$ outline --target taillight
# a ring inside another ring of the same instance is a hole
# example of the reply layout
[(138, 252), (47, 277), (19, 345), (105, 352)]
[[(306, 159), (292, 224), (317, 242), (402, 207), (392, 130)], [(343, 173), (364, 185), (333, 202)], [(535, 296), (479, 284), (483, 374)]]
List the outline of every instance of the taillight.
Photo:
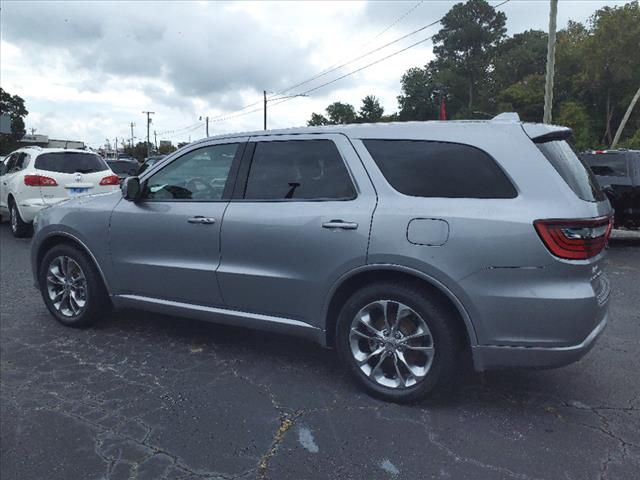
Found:
[(55, 179), (49, 177), (38, 175), (24, 175), (24, 182), (26, 186), (37, 186), (41, 187), (52, 186), (56, 186), (58, 185)]
[(104, 177), (99, 183), (99, 185), (105, 186), (106, 185), (119, 185), (119, 177), (116, 175), (111, 175)]
[(613, 225), (613, 217), (607, 216), (590, 219), (564, 220), (553, 219), (549, 220), (536, 220), (534, 224), (536, 231), (552, 254), (563, 259), (580, 260), (588, 259), (600, 253), (606, 245)]

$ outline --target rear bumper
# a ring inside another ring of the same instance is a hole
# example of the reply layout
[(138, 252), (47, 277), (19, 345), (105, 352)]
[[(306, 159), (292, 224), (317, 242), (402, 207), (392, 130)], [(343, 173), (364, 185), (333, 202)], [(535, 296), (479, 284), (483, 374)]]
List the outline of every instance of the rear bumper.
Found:
[(570, 364), (579, 360), (591, 349), (600, 335), (604, 330), (608, 321), (608, 313), (603, 318), (582, 342), (576, 345), (557, 347), (497, 346), (472, 346), (473, 363), (476, 370), (481, 371), (490, 369), (519, 367), (540, 368), (548, 368), (559, 367)]

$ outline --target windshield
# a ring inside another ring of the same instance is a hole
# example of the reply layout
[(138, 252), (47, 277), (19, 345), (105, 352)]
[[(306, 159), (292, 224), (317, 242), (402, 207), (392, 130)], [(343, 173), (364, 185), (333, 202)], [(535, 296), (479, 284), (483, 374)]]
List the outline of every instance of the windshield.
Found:
[(46, 153), (38, 156), (35, 163), (35, 169), (60, 173), (93, 173), (108, 170), (108, 166), (102, 158), (96, 154), (80, 152), (57, 152), (55, 153)]

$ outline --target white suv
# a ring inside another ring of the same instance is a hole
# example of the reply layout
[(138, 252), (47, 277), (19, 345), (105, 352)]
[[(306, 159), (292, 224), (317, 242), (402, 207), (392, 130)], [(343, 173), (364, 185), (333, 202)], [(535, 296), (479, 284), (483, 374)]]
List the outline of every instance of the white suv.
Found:
[(39, 210), (73, 196), (97, 193), (107, 193), (119, 188), (119, 178), (109, 168), (106, 163), (99, 155), (85, 150), (30, 147), (17, 150), (8, 156), (0, 167), (0, 215), (9, 217), (13, 234), (18, 238), (30, 235), (33, 220)]

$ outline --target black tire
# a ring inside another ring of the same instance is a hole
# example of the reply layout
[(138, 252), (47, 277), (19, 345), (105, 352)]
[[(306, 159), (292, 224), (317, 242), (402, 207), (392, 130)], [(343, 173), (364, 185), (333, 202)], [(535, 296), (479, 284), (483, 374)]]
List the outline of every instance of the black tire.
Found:
[[(462, 344), (462, 339), (448, 310), (435, 300), (424, 290), (413, 284), (389, 283), (372, 284), (357, 291), (345, 302), (338, 317), (336, 335), (336, 346), (341, 359), (362, 388), (371, 395), (385, 400), (400, 403), (409, 403), (420, 399), (437, 389), (450, 384), (456, 370), (457, 362)], [(388, 300), (401, 303), (409, 307), (422, 317), (431, 333), (435, 354), (426, 375), (414, 385), (407, 387), (399, 387), (393, 388), (381, 385), (367, 376), (358, 365), (352, 353), (349, 338), (352, 322), (360, 310), (372, 303), (380, 300)]]
[[(67, 244), (62, 244), (53, 247), (46, 253), (39, 267), (39, 273), (38, 277), (41, 294), (45, 304), (50, 312), (60, 323), (70, 327), (84, 327), (92, 325), (110, 313), (112, 306), (107, 292), (100, 275), (93, 261), (82, 250)], [(73, 316), (67, 316), (57, 309), (49, 295), (47, 283), (47, 275), (51, 264), (59, 257), (67, 257), (73, 260), (81, 270), (86, 280), (86, 303), (79, 313)]]
[(16, 205), (15, 206), (15, 202), (12, 198), (9, 203), (9, 217), (10, 227), (13, 235), (17, 238), (22, 238), (32, 236), (33, 228), (31, 223), (24, 222)]

